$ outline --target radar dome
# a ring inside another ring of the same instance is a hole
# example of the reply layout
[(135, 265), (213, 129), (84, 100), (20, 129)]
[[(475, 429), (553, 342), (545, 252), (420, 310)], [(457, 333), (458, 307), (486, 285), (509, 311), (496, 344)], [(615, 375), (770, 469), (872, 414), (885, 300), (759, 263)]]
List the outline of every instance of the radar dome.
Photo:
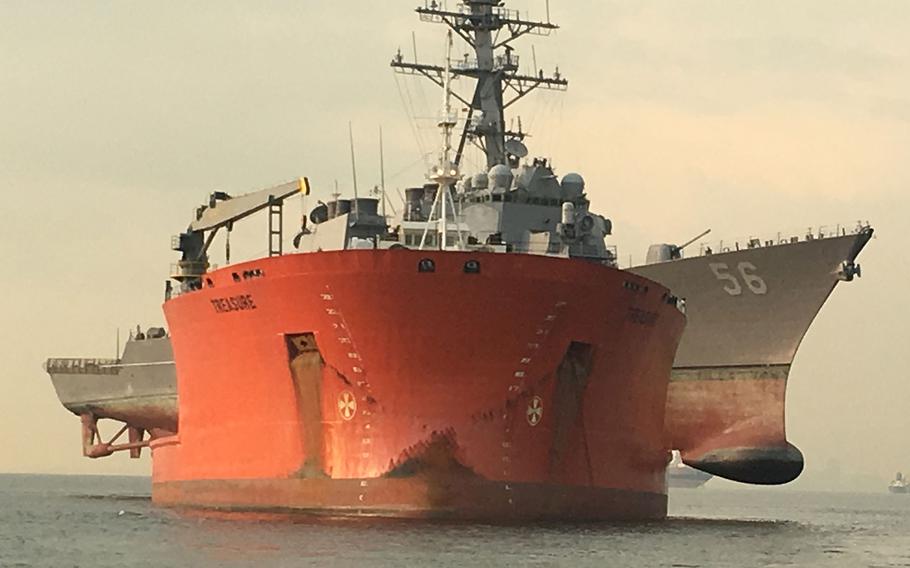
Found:
[(573, 199), (581, 196), (584, 192), (585, 186), (585, 182), (582, 176), (576, 173), (569, 173), (562, 177), (561, 186), (567, 199)]
[(490, 189), (496, 189), (509, 190), (511, 187), (513, 179), (513, 174), (510, 168), (503, 164), (497, 164), (491, 168), (488, 175), (490, 187)]

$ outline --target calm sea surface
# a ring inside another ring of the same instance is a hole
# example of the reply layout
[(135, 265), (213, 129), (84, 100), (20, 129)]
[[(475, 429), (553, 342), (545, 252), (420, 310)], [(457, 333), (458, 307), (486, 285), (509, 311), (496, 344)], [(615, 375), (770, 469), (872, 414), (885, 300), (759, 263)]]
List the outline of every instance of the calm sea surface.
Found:
[(517, 527), (390, 521), (331, 521), (309, 518), (225, 518), (183, 514), (151, 507), (148, 480), (141, 478), (0, 475), (0, 566), (97, 567), (191, 566), (196, 567), (233, 566), (267, 567), (319, 565), (350, 566), (610, 566), (633, 567), (778, 566), (910, 566), (910, 495), (813, 493), (778, 491), (674, 490), (670, 495), (670, 519), (655, 523), (556, 525)]

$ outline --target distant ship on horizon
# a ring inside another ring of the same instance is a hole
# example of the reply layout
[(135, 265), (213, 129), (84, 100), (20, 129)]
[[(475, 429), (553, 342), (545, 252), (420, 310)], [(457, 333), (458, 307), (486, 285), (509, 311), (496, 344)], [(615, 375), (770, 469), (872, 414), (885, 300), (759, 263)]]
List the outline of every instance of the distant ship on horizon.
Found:
[(888, 489), (891, 494), (910, 494), (910, 482), (903, 476), (902, 472), (898, 472), (894, 480), (889, 484)]
[(679, 452), (673, 451), (673, 458), (667, 468), (667, 483), (669, 488), (697, 489), (703, 486), (714, 477), (712, 474), (698, 470), (684, 464), (680, 457)]

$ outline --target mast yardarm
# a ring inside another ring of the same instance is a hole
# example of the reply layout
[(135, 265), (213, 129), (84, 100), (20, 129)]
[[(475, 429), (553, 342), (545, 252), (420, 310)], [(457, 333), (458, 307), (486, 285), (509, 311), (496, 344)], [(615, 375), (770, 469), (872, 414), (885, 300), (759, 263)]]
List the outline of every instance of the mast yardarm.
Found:
[[(458, 94), (452, 93), (469, 111), (454, 160), (456, 166), (460, 163), (466, 142), (472, 141), (486, 154), (488, 168), (507, 163), (506, 138), (524, 138), (524, 133), (507, 131), (505, 125), (505, 110), (536, 88), (566, 90), (568, 83), (557, 71), (550, 77), (540, 71), (535, 75), (519, 74), (519, 57), (513, 53), (512, 42), (525, 34), (546, 35), (559, 27), (549, 22), (539, 22), (522, 20), (517, 10), (510, 10), (504, 7), (505, 2), (498, 0), (466, 0), (453, 11), (445, 10), (434, 0), (416, 9), (422, 21), (446, 24), (474, 50), (474, 60), (469, 56), (452, 62), (451, 75), (473, 78), (477, 81), (473, 96), (469, 101)], [(445, 88), (446, 69), (442, 66), (405, 61), (400, 50), (390, 64), (398, 73), (426, 76), (440, 87)]]

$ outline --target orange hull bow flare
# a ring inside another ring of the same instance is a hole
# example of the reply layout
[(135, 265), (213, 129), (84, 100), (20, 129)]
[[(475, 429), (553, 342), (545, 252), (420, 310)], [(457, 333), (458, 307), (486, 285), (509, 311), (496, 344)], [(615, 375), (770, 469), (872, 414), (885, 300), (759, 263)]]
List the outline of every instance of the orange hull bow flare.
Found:
[[(213, 285), (165, 303), (177, 368), (180, 415), (180, 435), (154, 440), (154, 502), (241, 509), (284, 508), (329, 512), (501, 519), (576, 518), (653, 518), (665, 515), (664, 411), (669, 374), (685, 320), (661, 286), (598, 264), (525, 255), (390, 250), (322, 252), (265, 259), (209, 273)], [(265, 277), (236, 283), (231, 273), (258, 269)], [(247, 309), (221, 310), (223, 300), (245, 297)], [(465, 273), (464, 264), (474, 261), (482, 268), (479, 274)], [(436, 271), (422, 274), (418, 266), (429, 258)]]

